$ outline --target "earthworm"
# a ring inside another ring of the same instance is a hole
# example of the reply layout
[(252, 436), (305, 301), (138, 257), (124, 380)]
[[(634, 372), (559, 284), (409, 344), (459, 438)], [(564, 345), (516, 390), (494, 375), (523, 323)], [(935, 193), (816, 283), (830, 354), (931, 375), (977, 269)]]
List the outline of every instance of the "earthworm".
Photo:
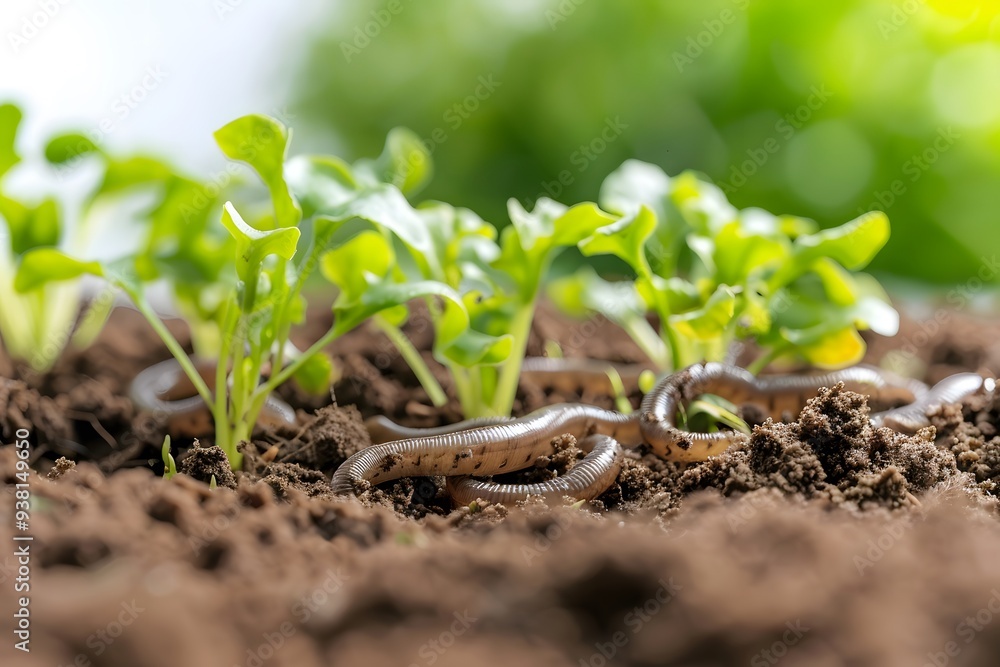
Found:
[(558, 500), (567, 495), (582, 500), (591, 500), (605, 491), (617, 478), (622, 465), (623, 455), (621, 446), (615, 439), (605, 435), (591, 435), (581, 440), (578, 446), (589, 454), (563, 476), (543, 482), (530, 484), (501, 484), (465, 476), (447, 478), (447, 486), (450, 496), (457, 505), (468, 505), (481, 497), (495, 503), (512, 504), (529, 496), (540, 496), (548, 500)]
[[(581, 404), (552, 405), (520, 418), (487, 425), (473, 420), (434, 430), (432, 434), (420, 429), (407, 432), (423, 434), (367, 447), (348, 458), (335, 473), (331, 482), (335, 493), (348, 494), (370, 484), (416, 475), (488, 475), (528, 468), (538, 456), (551, 453), (551, 438), (568, 433), (579, 438), (597, 433), (615, 438), (628, 447), (645, 442), (659, 457), (682, 462), (701, 461), (749, 437), (739, 432), (694, 433), (679, 429), (674, 423), (678, 409), (699, 395), (712, 392), (738, 403), (752, 403), (765, 409), (772, 418), (781, 419), (785, 412), (798, 413), (819, 388), (842, 382), (846, 389), (866, 393), (878, 402), (909, 404), (871, 415), (873, 426), (884, 425), (911, 433), (928, 424), (924, 413), (932, 405), (956, 401), (984, 386), (992, 392), (995, 382), (967, 372), (947, 377), (930, 390), (922, 383), (904, 380), (874, 368), (861, 366), (819, 375), (756, 377), (741, 368), (719, 363), (696, 364), (663, 379), (643, 400), (639, 413), (628, 415)], [(521, 500), (537, 489), (550, 496), (560, 492), (558, 488), (533, 489), (528, 485), (492, 485), (462, 481), (449, 485), (464, 501), (473, 490), (486, 501), (508, 503)], [(586, 487), (577, 480), (568, 495), (583, 493), (588, 496), (611, 474), (600, 467), (608, 458), (594, 457), (586, 469)]]
[[(137, 375), (131, 385), (130, 394), (133, 402), (141, 408), (167, 416), (169, 432), (184, 437), (196, 437), (212, 431), (211, 413), (175, 358), (148, 367)], [(261, 413), (261, 421), (274, 425), (294, 424), (296, 420), (295, 412), (290, 406), (276, 397), (269, 396)], [(215, 363), (197, 359), (194, 364), (205, 380), (214, 380)]]

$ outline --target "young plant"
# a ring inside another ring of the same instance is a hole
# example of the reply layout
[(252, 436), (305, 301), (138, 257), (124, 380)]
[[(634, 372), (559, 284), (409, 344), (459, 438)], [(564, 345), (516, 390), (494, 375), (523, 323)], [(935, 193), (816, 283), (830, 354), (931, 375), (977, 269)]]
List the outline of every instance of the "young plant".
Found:
[(92, 221), (86, 210), (82, 211), (74, 235), (67, 234), (63, 213), (57, 200), (50, 195), (36, 202), (29, 202), (18, 198), (6, 191), (4, 179), (22, 159), (17, 150), (17, 133), (22, 117), (21, 111), (12, 104), (0, 105), (0, 217), (3, 221), (0, 231), (0, 336), (9, 355), (15, 360), (26, 363), (34, 373), (48, 372), (68, 344), (86, 347), (100, 331), (114, 302), (107, 294), (92, 300), (87, 308), (83, 309), (81, 289), (77, 280), (43, 285), (22, 294), (14, 289), (15, 275), (24, 255), (37, 248), (78, 248), (85, 243)]
[[(801, 359), (826, 369), (858, 362), (866, 349), (858, 331), (869, 328), (883, 335), (895, 334), (899, 318), (875, 278), (855, 271), (864, 268), (889, 238), (889, 223), (883, 212), (869, 213), (839, 227), (818, 231), (812, 221), (792, 216), (776, 216), (758, 209), (737, 210), (728, 202), (720, 189), (689, 172), (670, 178), (656, 166), (630, 160), (605, 180), (599, 203), (620, 218), (582, 239), (578, 246), (586, 256), (609, 254), (622, 259), (635, 274), (634, 280), (610, 284), (587, 270), (570, 279), (557, 282), (550, 294), (573, 313), (599, 312), (621, 325), (665, 372), (703, 360), (722, 361), (733, 341), (754, 340), (763, 352), (749, 367), (755, 373), (777, 358)], [(655, 313), (659, 323), (659, 336), (645, 320), (646, 313)]]
[(461, 295), (470, 320), (469, 327), (452, 332), (447, 312), (432, 308), (431, 315), (436, 330), (435, 357), (449, 369), (465, 417), (509, 415), (513, 404), (537, 301), (553, 260), (562, 250), (573, 246), (599, 228), (607, 225), (615, 219), (590, 203), (568, 207), (545, 198), (538, 201), (533, 211), (527, 211), (514, 200), (510, 200), (508, 207), (512, 224), (503, 231), (498, 245), (494, 228), (470, 211), (439, 203), (426, 204), (418, 209), (422, 226), (430, 231), (431, 247), (423, 250), (410, 246), (412, 256), (432, 259), (417, 263), (423, 276), (448, 285)]
[[(222, 224), (232, 240), (229, 258), (212, 287), (219, 296), (217, 314), (211, 317), (220, 326), (215, 376), (206, 381), (149, 303), (146, 290), (152, 279), (167, 279), (176, 294), (202, 287), (209, 274), (182, 270), (201, 261), (196, 237), (168, 245), (171, 252), (141, 252), (107, 263), (70, 257), (53, 249), (38, 249), (26, 255), (17, 274), (16, 287), (26, 292), (55, 280), (75, 278), (85, 273), (101, 276), (126, 292), (166, 344), (213, 413), (217, 444), (226, 452), (234, 469), (242, 464), (238, 443), (248, 440), (271, 392), (292, 377), (308, 388), (327, 387), (333, 367), (322, 351), (339, 337), (380, 312), (392, 319), (411, 299), (432, 296), (440, 300), (456, 331), (469, 323), (458, 293), (435, 280), (406, 281), (395, 265), (392, 242), (394, 230), (417, 248), (424, 241), (421, 230), (401, 223), (396, 217), (412, 211), (394, 182), (408, 176), (395, 160), (362, 162), (352, 167), (334, 158), (307, 158), (296, 163), (295, 177), (287, 180), (285, 158), (291, 134), (279, 121), (254, 114), (237, 119), (216, 132), (215, 139), (227, 157), (244, 163), (254, 170), (268, 191), (270, 204), (247, 221), (229, 201), (222, 208)], [(289, 341), (292, 327), (303, 320), (306, 309), (303, 287), (317, 268), (340, 289), (330, 330), (301, 353)], [(183, 209), (176, 205), (162, 223), (168, 229), (172, 219), (181, 236), (203, 234), (198, 225), (184, 226), (177, 217)], [(290, 181), (299, 189), (294, 194)]]

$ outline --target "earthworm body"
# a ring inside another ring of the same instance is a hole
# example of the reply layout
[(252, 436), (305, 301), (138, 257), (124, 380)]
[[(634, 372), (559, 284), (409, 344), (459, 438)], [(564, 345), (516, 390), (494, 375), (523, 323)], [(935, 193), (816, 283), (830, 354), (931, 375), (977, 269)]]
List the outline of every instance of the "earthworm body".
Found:
[[(738, 404), (755, 404), (775, 420), (794, 418), (819, 389), (843, 382), (846, 389), (867, 395), (878, 403), (902, 406), (870, 415), (872, 424), (911, 434), (928, 425), (925, 413), (930, 406), (953, 402), (984, 387), (993, 392), (995, 381), (965, 372), (947, 377), (932, 388), (873, 367), (859, 366), (825, 374), (756, 377), (742, 368), (722, 363), (696, 364), (662, 379), (643, 399), (639, 412), (629, 415), (584, 404), (552, 405), (517, 419), (498, 417), (473, 419), (442, 427), (419, 429), (403, 427), (381, 416), (365, 422), (375, 444), (350, 456), (332, 476), (334, 493), (349, 494), (371, 485), (409, 476), (446, 475), (449, 492), (456, 503), (465, 505), (477, 499), (508, 505), (536, 494), (547, 499), (595, 499), (615, 481), (622, 464), (623, 448), (645, 444), (663, 459), (685, 462), (702, 461), (748, 438), (743, 433), (732, 431), (701, 433), (685, 431), (675, 425), (676, 414), (700, 394), (716, 394)], [(132, 384), (132, 399), (141, 407), (167, 415), (171, 432), (193, 436), (211, 432), (211, 415), (174, 359), (145, 369)], [(597, 360), (526, 359), (524, 375), (563, 390), (584, 387), (609, 390), (608, 370), (614, 367), (626, 387), (636, 387), (642, 366), (617, 366)], [(574, 435), (587, 455), (560, 478), (534, 484), (501, 484), (471, 478), (530, 468), (538, 458), (552, 453), (552, 440), (564, 434)], [(295, 415), (291, 407), (272, 396), (261, 415), (263, 421), (278, 424), (295, 424)], [(207, 378), (214, 374), (214, 365), (198, 363), (198, 370)]]
[[(458, 505), (478, 499), (507, 505), (534, 495), (557, 500), (567, 495), (581, 500), (597, 497), (616, 479), (623, 456), (621, 445), (633, 447), (645, 442), (655, 454), (669, 460), (688, 462), (705, 460), (748, 438), (742, 433), (730, 431), (698, 433), (681, 430), (675, 424), (675, 414), (701, 394), (717, 394), (737, 404), (755, 404), (775, 420), (796, 416), (820, 388), (842, 383), (849, 390), (864, 394), (881, 403), (905, 405), (870, 415), (872, 424), (911, 434), (929, 424), (924, 413), (933, 405), (955, 402), (985, 386), (991, 392), (995, 382), (969, 372), (948, 377), (932, 388), (871, 367), (859, 366), (820, 375), (756, 377), (740, 367), (717, 363), (696, 364), (664, 378), (643, 400), (639, 412), (629, 415), (588, 405), (572, 404), (549, 406), (517, 419), (496, 418), (472, 420), (434, 429), (407, 429), (380, 417), (369, 425), (375, 441), (399, 438), (373, 445), (350, 456), (331, 478), (335, 494), (350, 494), (374, 484), (410, 476), (447, 475), (448, 490)], [(537, 484), (504, 485), (472, 479), (469, 475), (486, 476), (529, 468), (539, 456), (552, 454), (552, 438), (571, 433), (589, 454), (561, 478)]]

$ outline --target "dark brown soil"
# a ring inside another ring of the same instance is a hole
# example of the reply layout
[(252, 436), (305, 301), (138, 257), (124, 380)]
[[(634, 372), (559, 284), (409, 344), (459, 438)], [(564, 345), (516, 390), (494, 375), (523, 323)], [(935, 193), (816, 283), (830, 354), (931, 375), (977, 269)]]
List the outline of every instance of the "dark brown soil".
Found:
[[(348, 337), (336, 351), (343, 374), (331, 396), (309, 397), (290, 387), (282, 394), (303, 412), (299, 431), (258, 433), (244, 449), (247, 472), (231, 475), (218, 448), (174, 441), (180, 474), (167, 482), (159, 476), (163, 424), (134, 409), (126, 394), (129, 377), (167, 355), (133, 312), (120, 310), (98, 344), (86, 354), (70, 354), (49, 378), (30, 377), (0, 359), (0, 371), (25, 381), (0, 381), (0, 433), (7, 444), (19, 427), (33, 431), (31, 535), (31, 655), (14, 651), (17, 561), (0, 555), (1, 657), (4, 665), (679, 665), (993, 665), (1000, 648), (1000, 525), (996, 495), (1000, 494), (1000, 397), (980, 395), (933, 413), (934, 428), (909, 437), (869, 426), (864, 398), (836, 387), (821, 393), (793, 423), (759, 425), (748, 444), (706, 463), (685, 468), (641, 450), (630, 452), (616, 484), (594, 502), (562, 507), (451, 507), (439, 479), (412, 479), (384, 485), (357, 500), (331, 497), (328, 476), (346, 457), (369, 442), (361, 419), (380, 413), (419, 427), (458, 419), (456, 404), (437, 411), (387, 342), (369, 330)], [(905, 362), (933, 381), (958, 370), (1000, 371), (1000, 325), (953, 313), (932, 337), (906, 348), (924, 325), (909, 321), (903, 331)], [(641, 354), (610, 325), (568, 323), (546, 312), (536, 324), (531, 353), (538, 354), (547, 340), (559, 340), (566, 355), (640, 362)], [(583, 456), (570, 437), (516, 479), (538, 481), (562, 473)], [(530, 385), (520, 388), (517, 411), (570, 399), (612, 405), (608, 396), (583, 396)], [(13, 447), (0, 448), (5, 507), (13, 507), (16, 459)], [(4, 512), (0, 541), (15, 546), (12, 514)], [(410, 332), (419, 347), (429, 348), (429, 331), (416, 327)], [(872, 358), (882, 357), (893, 345), (874, 340)]]

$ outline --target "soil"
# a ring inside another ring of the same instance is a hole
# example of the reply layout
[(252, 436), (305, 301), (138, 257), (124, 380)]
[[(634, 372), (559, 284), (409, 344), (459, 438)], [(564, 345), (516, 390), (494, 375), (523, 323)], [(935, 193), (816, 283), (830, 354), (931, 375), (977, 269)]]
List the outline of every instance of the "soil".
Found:
[[(84, 354), (70, 352), (48, 377), (31, 376), (0, 358), (1, 442), (11, 443), (18, 428), (32, 431), (30, 579), (31, 654), (14, 650), (18, 575), (12, 511), (0, 526), (0, 573), (4, 665), (574, 665), (954, 665), (993, 665), (1000, 648), (1000, 396), (980, 394), (931, 413), (933, 427), (911, 436), (869, 426), (865, 398), (837, 386), (821, 392), (792, 423), (760, 423), (748, 443), (710, 461), (686, 467), (663, 461), (641, 448), (630, 453), (616, 483), (598, 499), (585, 504), (451, 507), (440, 478), (408, 479), (380, 486), (357, 500), (332, 496), (329, 476), (346, 457), (369, 443), (362, 419), (378, 413), (420, 427), (458, 420), (456, 402), (437, 410), (384, 338), (368, 329), (347, 336), (334, 351), (343, 374), (330, 395), (308, 396), (289, 386), (281, 394), (299, 410), (301, 428), (259, 432), (245, 449), (245, 470), (234, 475), (212, 442), (174, 441), (179, 475), (164, 481), (160, 456), (164, 425), (131, 405), (127, 384), (142, 368), (170, 356), (135, 312), (119, 309), (96, 345)], [(908, 320), (896, 341), (871, 340), (869, 358), (914, 370), (932, 382), (959, 370), (1000, 373), (1000, 323), (948, 311), (944, 327)], [(555, 340), (567, 355), (639, 362), (642, 354), (610, 324), (568, 322), (545, 308), (537, 320), (529, 353), (539, 354)], [(584, 455), (567, 436), (532, 468), (505, 478), (536, 482), (564, 472)], [(611, 407), (611, 397), (524, 384), (514, 410), (523, 413), (545, 404), (580, 400)], [(14, 507), (16, 449), (0, 447), (4, 507)], [(429, 349), (430, 331), (417, 316), (409, 332), (419, 349)]]

